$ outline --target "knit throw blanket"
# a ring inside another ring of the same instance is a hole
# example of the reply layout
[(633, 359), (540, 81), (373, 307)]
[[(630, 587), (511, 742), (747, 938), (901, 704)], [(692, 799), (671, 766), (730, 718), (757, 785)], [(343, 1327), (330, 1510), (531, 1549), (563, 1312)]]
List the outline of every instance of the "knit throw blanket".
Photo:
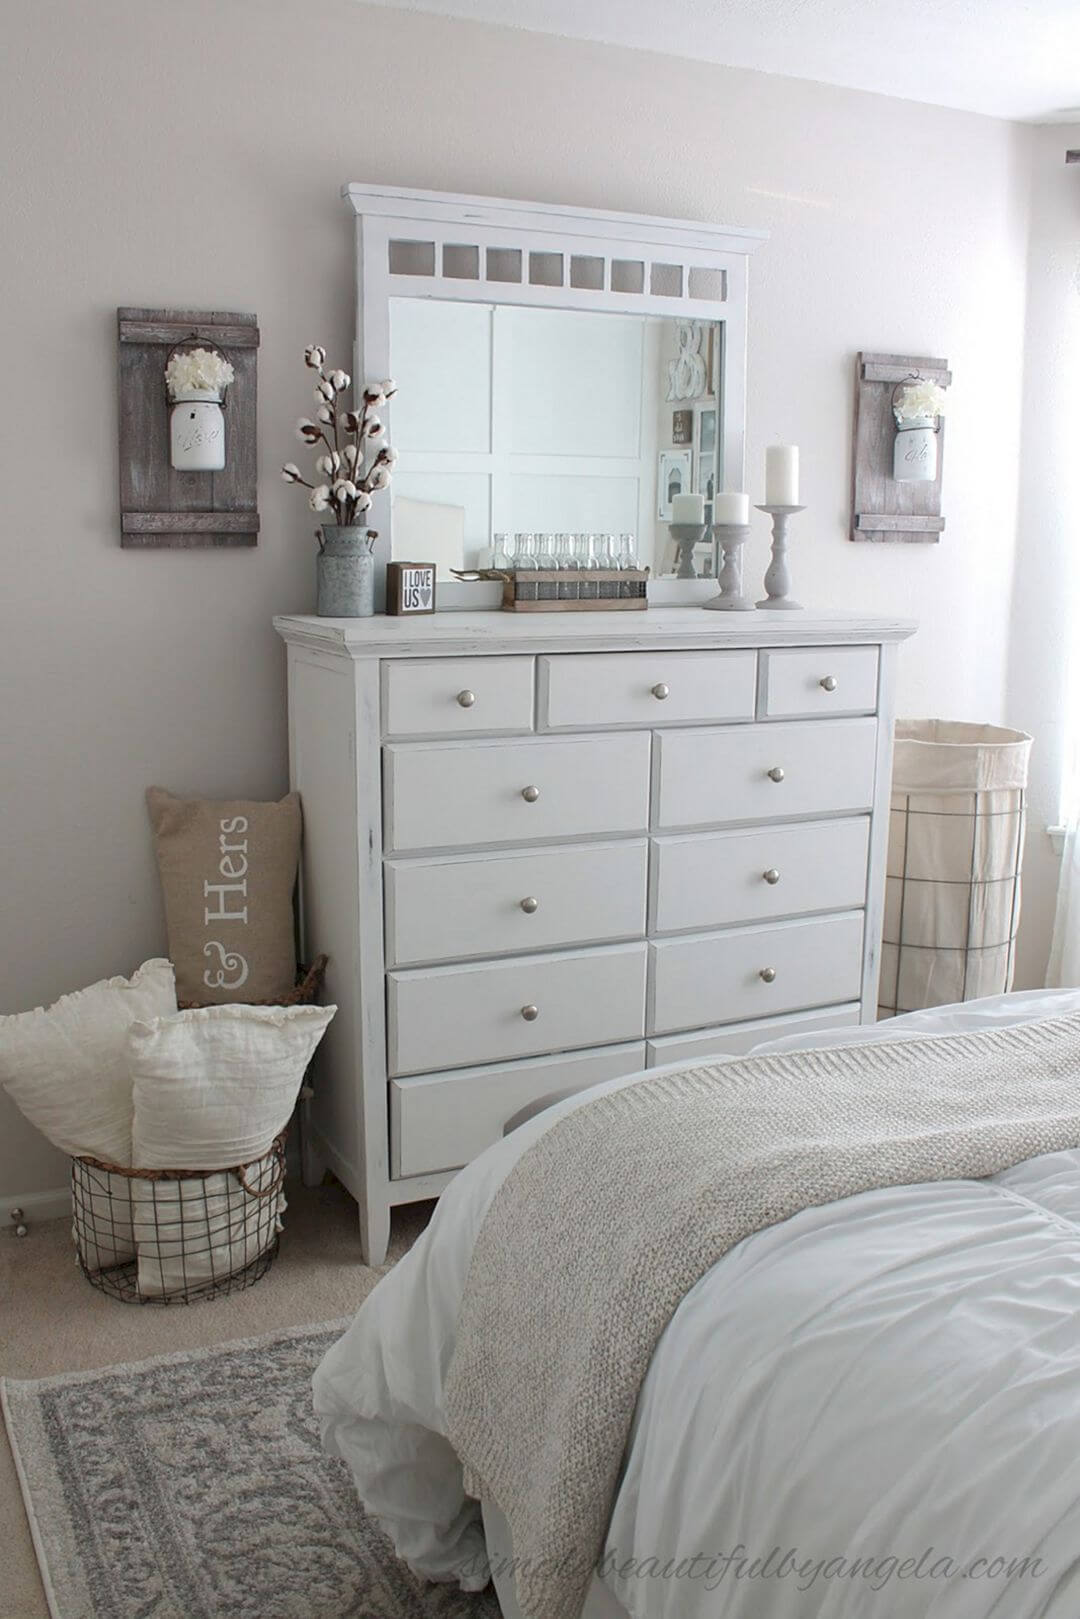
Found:
[(519, 1602), (526, 1619), (577, 1619), (604, 1539), (636, 1402), (655, 1345), (685, 1294), (735, 1243), (802, 1210), (886, 1186), (989, 1176), (1044, 1152), (1080, 1146), (1080, 1013), (1008, 1029), (748, 1058), (649, 1078), (589, 1102), (559, 1120), (522, 1155), (492, 1201), (474, 1248), (446, 1390), (450, 1439), (463, 1462), (468, 1493), (495, 1502), (510, 1522)]

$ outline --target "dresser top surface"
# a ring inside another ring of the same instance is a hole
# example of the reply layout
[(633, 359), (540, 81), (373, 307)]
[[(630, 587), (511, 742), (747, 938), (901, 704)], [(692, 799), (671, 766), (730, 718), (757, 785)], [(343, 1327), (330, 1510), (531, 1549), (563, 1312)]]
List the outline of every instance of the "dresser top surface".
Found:
[(352, 658), (600, 651), (634, 651), (665, 647), (695, 649), (861, 644), (902, 641), (917, 631), (916, 621), (846, 613), (758, 611), (751, 613), (726, 613), (690, 606), (654, 607), (644, 612), (516, 614), (497, 611), (443, 612), (417, 617), (377, 615), (366, 619), (322, 618), (310, 615), (281, 615), (274, 618), (275, 629), (289, 643), (307, 645)]

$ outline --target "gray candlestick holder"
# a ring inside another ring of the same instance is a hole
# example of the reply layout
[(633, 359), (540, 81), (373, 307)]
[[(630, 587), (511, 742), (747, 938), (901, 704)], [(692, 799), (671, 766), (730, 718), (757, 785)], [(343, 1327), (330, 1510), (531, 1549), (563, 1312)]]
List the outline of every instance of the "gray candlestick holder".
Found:
[(749, 537), (750, 531), (749, 525), (717, 523), (713, 526), (713, 534), (723, 558), (719, 574), (720, 593), (703, 604), (708, 609), (732, 611), (753, 611), (756, 603), (742, 591), (742, 560), (741, 549)]
[(694, 565), (694, 547), (703, 540), (707, 531), (705, 524), (670, 523), (669, 528), (677, 547), (677, 556), (676, 577), (682, 579), (693, 579), (697, 577)]
[(758, 609), (779, 610), (802, 610), (801, 604), (789, 598), (790, 580), (786, 557), (787, 541), (786, 533), (788, 518), (806, 509), (804, 505), (777, 505), (765, 504), (756, 506), (757, 510), (767, 512), (772, 518), (772, 541), (771, 560), (764, 577), (766, 597), (755, 604)]

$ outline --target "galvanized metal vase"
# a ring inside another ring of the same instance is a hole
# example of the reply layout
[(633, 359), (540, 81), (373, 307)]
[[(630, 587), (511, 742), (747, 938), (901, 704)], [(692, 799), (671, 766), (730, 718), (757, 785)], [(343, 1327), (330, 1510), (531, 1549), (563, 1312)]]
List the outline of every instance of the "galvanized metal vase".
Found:
[(368, 528), (358, 525), (323, 524), (321, 530), (323, 538), (317, 561), (317, 616), (347, 618), (373, 616), (374, 610), (375, 560), (370, 547)]

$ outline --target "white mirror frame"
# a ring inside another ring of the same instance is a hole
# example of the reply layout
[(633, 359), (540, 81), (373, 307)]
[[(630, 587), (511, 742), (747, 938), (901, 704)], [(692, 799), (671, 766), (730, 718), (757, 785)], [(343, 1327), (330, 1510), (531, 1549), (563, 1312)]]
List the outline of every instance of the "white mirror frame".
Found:
[[(356, 334), (353, 373), (357, 384), (393, 375), (390, 347), (390, 299), (414, 297), (590, 311), (656, 314), (679, 320), (722, 322), (724, 330), (720, 393), (723, 425), (719, 449), (719, 477), (722, 490), (745, 487), (746, 326), (748, 258), (768, 233), (603, 211), (353, 183), (342, 189), (356, 216)], [(439, 582), (437, 603), (441, 609), (498, 608), (502, 592), (497, 583)], [(377, 612), (384, 609), (385, 564), (392, 557), (391, 498), (388, 490), (376, 495), (369, 521), (377, 533)], [(715, 581), (650, 580), (650, 600), (691, 602), (715, 594)], [(488, 279), (490, 251), (517, 256), (520, 280)], [(475, 255), (476, 277), (446, 274), (445, 248)], [(547, 270), (559, 263), (561, 284), (530, 281), (532, 255), (543, 254)], [(692, 272), (721, 282), (721, 296), (690, 296)], [(415, 263), (410, 273), (391, 272), (391, 243)], [(640, 265), (642, 290), (617, 290), (619, 284)], [(572, 261), (590, 283), (586, 286), (572, 284)], [(382, 414), (393, 443), (392, 404)], [(678, 291), (658, 290), (665, 283)]]

